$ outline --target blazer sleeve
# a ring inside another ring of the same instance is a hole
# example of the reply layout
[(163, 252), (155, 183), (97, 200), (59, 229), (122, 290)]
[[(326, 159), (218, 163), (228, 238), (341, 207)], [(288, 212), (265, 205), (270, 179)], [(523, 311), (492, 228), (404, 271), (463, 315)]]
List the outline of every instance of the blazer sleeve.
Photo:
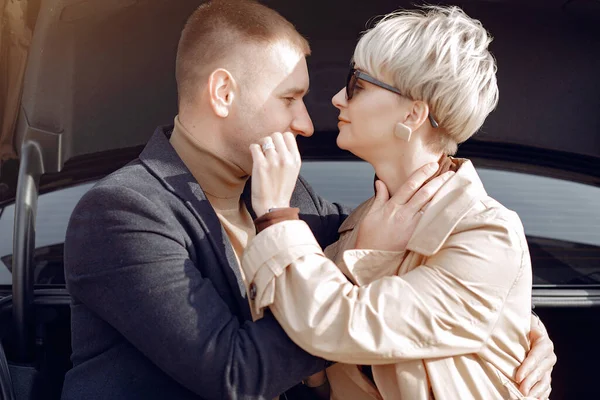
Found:
[(270, 313), (257, 322), (242, 322), (233, 314), (210, 280), (204, 277), (190, 258), (186, 241), (181, 232), (180, 221), (148, 198), (134, 190), (118, 186), (98, 186), (87, 193), (77, 206), (70, 221), (65, 244), (65, 267), (69, 291), (71, 295), (112, 326), (152, 362), (182, 385), (205, 399), (272, 399), (308, 376), (324, 368), (325, 361), (309, 355), (291, 341)]
[[(287, 221), (271, 226), (260, 233), (247, 248), (242, 264), (246, 275), (256, 288), (255, 307), (260, 308), (268, 306), (291, 338), (308, 352), (333, 361), (356, 364), (386, 364), (403, 360), (445, 357), (479, 351), (489, 338), (509, 293), (528, 265), (524, 260), (527, 255), (520, 236), (509, 224), (499, 220), (486, 220), (476, 224), (469, 229), (452, 233), (440, 251), (428, 259), (426, 263), (404, 275), (383, 277), (365, 286), (357, 286), (348, 281), (332, 261), (326, 258), (303, 221)], [(522, 299), (525, 308), (530, 296)]]

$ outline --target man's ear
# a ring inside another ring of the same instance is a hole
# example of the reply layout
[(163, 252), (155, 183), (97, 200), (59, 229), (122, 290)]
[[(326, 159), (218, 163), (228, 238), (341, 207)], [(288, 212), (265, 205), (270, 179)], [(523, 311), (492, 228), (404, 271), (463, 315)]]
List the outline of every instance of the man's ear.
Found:
[(212, 72), (208, 81), (209, 97), (211, 106), (216, 115), (222, 118), (226, 118), (229, 115), (234, 97), (236, 86), (237, 86), (235, 80), (229, 71), (221, 68)]

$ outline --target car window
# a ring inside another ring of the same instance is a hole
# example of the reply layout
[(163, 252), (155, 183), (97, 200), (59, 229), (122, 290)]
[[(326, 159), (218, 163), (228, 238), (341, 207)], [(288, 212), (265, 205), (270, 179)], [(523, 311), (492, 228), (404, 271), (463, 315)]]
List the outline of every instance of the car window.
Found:
[[(600, 188), (574, 182), (524, 173), (485, 168), (476, 168), (489, 194), (508, 208), (517, 212), (522, 220), (528, 240), (534, 271), (534, 284), (600, 284), (600, 209), (597, 205), (600, 197)], [(301, 173), (316, 191), (326, 199), (354, 207), (373, 195), (373, 182), (374, 172), (370, 165), (361, 161), (315, 161), (303, 163)]]
[[(93, 186), (93, 182), (45, 193), (39, 196), (36, 220), (36, 255), (35, 260), (36, 270), (34, 274), (37, 283), (53, 283), (43, 279), (44, 276), (50, 276), (48, 271), (56, 269), (59, 263), (62, 268), (62, 246), (64, 242), (69, 218), (77, 203), (84, 194)], [(0, 285), (10, 285), (12, 280), (10, 271), (12, 259), (13, 245), (14, 203), (5, 207), (0, 216), (0, 259), (3, 265), (0, 266)], [(60, 255), (57, 255), (56, 245), (61, 248)]]
[[(479, 167), (477, 170), (489, 194), (508, 208), (517, 212), (523, 222), (533, 263), (535, 284), (600, 284), (600, 208), (596, 206), (600, 193), (600, 188), (569, 181), (528, 174)], [(62, 249), (69, 217), (80, 198), (93, 186), (92, 182), (43, 194), (39, 197), (36, 230), (35, 276), (37, 283), (62, 283)], [(361, 161), (308, 161), (303, 163), (301, 173), (318, 194), (326, 199), (354, 207), (372, 196), (374, 171), (369, 164)], [(12, 244), (14, 215), (14, 205), (7, 205), (0, 215), (0, 259), (0, 285), (11, 285)]]

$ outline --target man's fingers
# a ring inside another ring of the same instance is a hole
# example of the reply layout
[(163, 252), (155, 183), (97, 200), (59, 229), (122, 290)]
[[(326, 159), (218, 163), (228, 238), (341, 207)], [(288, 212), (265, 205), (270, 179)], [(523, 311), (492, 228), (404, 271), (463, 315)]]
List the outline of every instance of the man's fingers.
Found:
[(529, 397), (533, 397), (541, 400), (545, 400), (549, 397), (551, 390), (551, 376), (550, 372), (547, 372), (538, 383), (533, 386), (528, 395)]
[(549, 399), (551, 392), (551, 388), (552, 387), (548, 388), (546, 392), (540, 397), (540, 400), (549, 400)]
[(532, 314), (532, 318), (531, 329), (529, 335), (529, 337), (532, 349), (527, 355), (524, 361), (518, 369), (515, 378), (517, 382), (522, 382), (533, 370), (539, 361), (537, 355), (538, 354), (537, 349), (538, 341), (540, 341), (543, 336), (543, 334), (540, 328), (537, 323), (537, 319)]
[[(517, 374), (517, 382), (519, 382), (519, 378), (525, 377), (520, 383), (519, 388), (523, 394), (528, 395), (533, 387), (543, 378), (550, 375), (553, 367), (556, 362), (556, 357), (552, 349), (552, 343), (547, 336), (543, 339), (540, 339), (528, 354)], [(546, 386), (542, 385), (539, 392), (542, 393), (548, 388)]]
[[(539, 369), (539, 365), (543, 360), (545, 353), (547, 354), (549, 350), (548, 344), (545, 344), (542, 339), (538, 339), (534, 340), (531, 340), (532, 345), (530, 350), (522, 364), (518, 369), (515, 377), (518, 382), (524, 382), (532, 373), (536, 368)], [(532, 327), (532, 331), (530, 334), (531, 338), (534, 334), (534, 330)]]
[(549, 336), (547, 330), (541, 320), (537, 316), (532, 313), (531, 318), (531, 322), (530, 341), (534, 341), (545, 336)]
[(439, 163), (431, 163), (422, 167), (410, 176), (406, 183), (404, 183), (396, 193), (394, 193), (391, 199), (396, 205), (404, 205), (412, 198), (415, 193), (429, 178), (435, 174), (439, 167)]
[(449, 171), (432, 180), (424, 186), (411, 198), (407, 204), (409, 210), (415, 213), (422, 209), (435, 195), (442, 186), (446, 182), (454, 175), (454, 172)]
[(530, 392), (532, 388), (537, 382), (541, 380), (542, 376), (541, 370), (539, 369), (535, 369), (519, 384), (519, 389), (525, 396), (529, 396)]
[(556, 362), (556, 357), (553, 344), (546, 332), (545, 327), (541, 324), (531, 324), (531, 330), (529, 334), (531, 345), (531, 350), (526, 357), (520, 368), (517, 370), (516, 377), (517, 382), (522, 382), (534, 369), (549, 370), (553, 367)]

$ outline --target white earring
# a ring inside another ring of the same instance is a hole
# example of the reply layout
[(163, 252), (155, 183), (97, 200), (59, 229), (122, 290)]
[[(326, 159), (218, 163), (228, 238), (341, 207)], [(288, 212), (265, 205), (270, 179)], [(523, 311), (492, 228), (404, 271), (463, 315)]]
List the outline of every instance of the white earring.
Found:
[(397, 123), (395, 129), (394, 134), (395, 132), (395, 136), (405, 141), (410, 141), (412, 133), (412, 129), (408, 126), (401, 123)]

